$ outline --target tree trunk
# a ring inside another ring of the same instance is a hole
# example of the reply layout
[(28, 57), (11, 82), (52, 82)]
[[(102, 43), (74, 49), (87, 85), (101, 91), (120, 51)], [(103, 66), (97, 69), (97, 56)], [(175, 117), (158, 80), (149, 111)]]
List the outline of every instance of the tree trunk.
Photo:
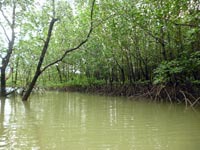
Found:
[(22, 99), (23, 101), (27, 101), (36, 83), (38, 78), (39, 77), (41, 73), (40, 72), (36, 72), (31, 83), (30, 84), (27, 90), (23, 96)]
[(165, 36), (164, 31), (162, 26), (160, 30), (161, 34), (161, 39), (163, 42), (161, 44), (162, 47), (161, 52), (163, 56), (164, 60), (167, 60), (166, 48), (164, 40), (165, 40), (164, 37)]
[(14, 84), (14, 86), (17, 86), (18, 74), (18, 70), (19, 62), (19, 58), (17, 58), (16, 66), (15, 71)]
[(15, 39), (15, 30), (14, 32), (15, 26), (16, 9), (16, 4), (17, 3), (13, 2), (12, 15), (12, 22), (9, 22), (8, 18), (7, 17), (4, 13), (2, 9), (1, 11), (1, 7), (0, 9), (4, 19), (6, 20), (11, 30), (11, 38), (9, 38), (6, 30), (3, 25), (2, 27), (3, 29), (8, 41), (9, 41), (8, 44), (8, 48), (6, 52), (6, 54), (4, 58), (2, 58), (1, 77), (1, 85), (0, 96), (5, 97), (6, 95), (6, 69), (9, 63), (13, 50)]
[(62, 74), (60, 69), (58, 65), (56, 65), (56, 67), (59, 77), (60, 82), (61, 84), (63, 80), (62, 79)]
[(1, 89), (0, 93), (1, 97), (5, 97), (6, 95), (6, 79), (5, 68), (6, 67), (2, 66), (1, 71)]
[(1, 91), (0, 93), (2, 97), (5, 97), (6, 95), (6, 69), (9, 63), (11, 55), (13, 50), (14, 42), (14, 38), (13, 36), (13, 40), (9, 42), (7, 54), (5, 57), (5, 58), (2, 59), (1, 75)]
[(47, 37), (42, 50), (39, 60), (35, 74), (31, 82), (28, 87), (28, 88), (27, 92), (26, 90), (24, 96), (22, 98), (23, 101), (27, 101), (37, 81), (37, 80), (41, 73), (41, 68), (46, 54), (49, 44), (51, 36), (53, 29), (54, 23), (58, 20), (54, 18), (53, 17), (49, 25), (49, 28)]
[(125, 73), (123, 68), (120, 68), (121, 76), (120, 78), (122, 82), (122, 85), (126, 84), (125, 83)]

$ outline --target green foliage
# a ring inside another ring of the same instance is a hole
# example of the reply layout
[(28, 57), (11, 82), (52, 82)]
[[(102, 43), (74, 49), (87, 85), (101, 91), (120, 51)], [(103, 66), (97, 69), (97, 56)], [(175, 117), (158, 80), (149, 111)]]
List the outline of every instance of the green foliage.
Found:
[[(94, 30), (88, 42), (77, 51), (68, 55), (62, 63), (54, 65), (44, 73), (38, 83), (38, 85), (47, 86), (62, 86), (71, 85), (85, 86), (118, 83), (119, 84), (149, 84), (147, 83), (161, 84), (182, 83), (188, 81), (193, 84), (199, 84), (200, 68), (200, 56), (199, 47), (200, 43), (199, 16), (199, 12), (196, 8), (198, 1), (178, 0), (150, 0), (102, 0), (96, 2), (93, 22)], [(34, 0), (25, 1), (25, 0), (16, 1), (19, 8), (17, 10), (17, 27), (20, 31), (16, 35), (17, 40), (14, 51), (12, 55), (11, 63), (14, 67), (14, 74), (18, 73), (16, 79), (19, 84), (25, 85), (29, 83), (34, 71), (47, 35), (49, 22), (53, 16), (52, 9), (52, 1), (47, 1), (43, 4), (42, 9), (38, 9), (34, 4)], [(48, 50), (43, 65), (48, 64), (61, 56), (66, 49), (77, 46), (87, 35), (90, 24), (90, 13), (91, 1), (76, 0), (73, 6), (63, 0), (59, 0), (55, 2), (55, 15), (59, 20), (55, 25)], [(11, 8), (10, 1), (4, 1), (5, 3), (1, 3), (1, 7), (5, 10)], [(2, 53), (6, 51), (3, 44), (5, 38), (0, 37), (1, 45), (0, 49)], [(8, 24), (4, 22), (2, 24), (8, 28)]]
[(180, 62), (176, 60), (173, 60), (169, 62), (165, 61), (163, 61), (154, 72), (155, 75), (154, 80), (154, 84), (165, 84), (171, 81), (172, 76), (182, 73), (182, 72), (184, 69), (184, 68), (180, 63)]
[(198, 84), (199, 82), (199, 80), (195, 80), (193, 76), (194, 74), (198, 74), (198, 72), (200, 68), (200, 51), (198, 51), (190, 54), (186, 53), (182, 53), (181, 57), (175, 60), (172, 60), (168, 62), (167, 61), (163, 61), (155, 70), (154, 73), (155, 75), (154, 80), (154, 84), (168, 84), (169, 82), (174, 83), (183, 83), (187, 81), (193, 83)]

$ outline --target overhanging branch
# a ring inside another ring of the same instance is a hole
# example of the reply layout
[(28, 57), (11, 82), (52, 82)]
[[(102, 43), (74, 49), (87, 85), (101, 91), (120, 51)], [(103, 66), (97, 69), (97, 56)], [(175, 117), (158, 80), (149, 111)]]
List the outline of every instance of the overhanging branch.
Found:
[(47, 65), (42, 69), (41, 68), (41, 73), (45, 71), (47, 69), (53, 65), (54, 65), (60, 62), (65, 58), (67, 54), (78, 49), (87, 42), (94, 28), (93, 25), (93, 19), (94, 9), (95, 1), (97, 0), (93, 0), (92, 5), (91, 11), (90, 14), (90, 28), (87, 35), (86, 34), (86, 38), (75, 47), (74, 48), (66, 49), (63, 55), (58, 59)]

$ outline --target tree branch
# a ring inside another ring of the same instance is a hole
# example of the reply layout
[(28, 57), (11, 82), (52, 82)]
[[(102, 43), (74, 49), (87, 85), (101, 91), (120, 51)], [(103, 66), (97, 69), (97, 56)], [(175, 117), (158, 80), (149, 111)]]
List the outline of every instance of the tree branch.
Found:
[(0, 22), (0, 25), (3, 30), (6, 37), (9, 42), (10, 42), (10, 40), (5, 28), (4, 27)]
[(184, 26), (194, 28), (199, 28), (200, 26), (200, 25), (191, 24), (187, 24), (175, 23), (173, 22), (174, 25), (180, 26)]
[(95, 26), (95, 28), (102, 24), (111, 18), (115, 17), (117, 14), (115, 13), (113, 14), (112, 14), (103, 19), (98, 21), (98, 22)]
[(93, 19), (94, 9), (95, 1), (97, 0), (93, 0), (92, 5), (91, 11), (90, 14), (90, 28), (87, 35), (86, 34), (86, 38), (75, 47), (74, 48), (66, 49), (63, 55), (58, 59), (47, 65), (42, 69), (41, 68), (41, 73), (45, 71), (47, 69), (53, 65), (54, 65), (60, 62), (65, 58), (67, 54), (78, 49), (87, 42), (94, 28), (93, 25)]
[(139, 26), (140, 28), (153, 38), (157, 41), (162, 45), (166, 44), (166, 42), (160, 38), (152, 34), (150, 30), (149, 32), (149, 30), (144, 28), (141, 26)]
[(16, 4), (14, 1), (13, 5), (14, 4), (12, 12), (12, 24), (10, 25), (11, 31), (11, 38), (8, 43), (8, 47), (6, 57), (5, 55), (5, 60), (4, 64), (1, 64), (4, 65), (6, 68), (8, 64), (12, 53), (13, 51), (14, 44), (15, 40), (15, 30), (14, 32), (15, 28), (15, 24), (16, 10)]
[(10, 27), (12, 27), (12, 25), (8, 18), (7, 17), (4, 13), (2, 9), (0, 9), (1, 12), (4, 18), (7, 22)]
[[(162, 45), (165, 45), (166, 43), (164, 40), (159, 37), (156, 36), (149, 30), (142, 25), (136, 22), (136, 25), (133, 26), (136, 27), (136, 26), (140, 28), (150, 36), (153, 38)], [(129, 21), (129, 17), (128, 19), (125, 15), (123, 15), (126, 20)]]
[(53, 10), (53, 17), (54, 19), (56, 15), (55, 6), (55, 0), (52, 0)]

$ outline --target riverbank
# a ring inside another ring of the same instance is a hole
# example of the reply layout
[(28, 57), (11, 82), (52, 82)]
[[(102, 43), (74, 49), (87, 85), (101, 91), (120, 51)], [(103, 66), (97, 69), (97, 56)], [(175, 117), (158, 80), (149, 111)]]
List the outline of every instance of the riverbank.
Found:
[(192, 106), (190, 107), (200, 106), (200, 91), (199, 87), (191, 86), (175, 86), (155, 85), (145, 84), (131, 85), (127, 85), (123, 84), (125, 85), (111, 85), (113, 86), (107, 85), (102, 85), (82, 86), (76, 86), (56, 87), (51, 87), (47, 89), (50, 90), (67, 91), (76, 92), (93, 93), (101, 95), (118, 96), (125, 96), (131, 98), (138, 98), (142, 97), (149, 98), (154, 101), (167, 101), (171, 103), (185, 103), (186, 106)]

